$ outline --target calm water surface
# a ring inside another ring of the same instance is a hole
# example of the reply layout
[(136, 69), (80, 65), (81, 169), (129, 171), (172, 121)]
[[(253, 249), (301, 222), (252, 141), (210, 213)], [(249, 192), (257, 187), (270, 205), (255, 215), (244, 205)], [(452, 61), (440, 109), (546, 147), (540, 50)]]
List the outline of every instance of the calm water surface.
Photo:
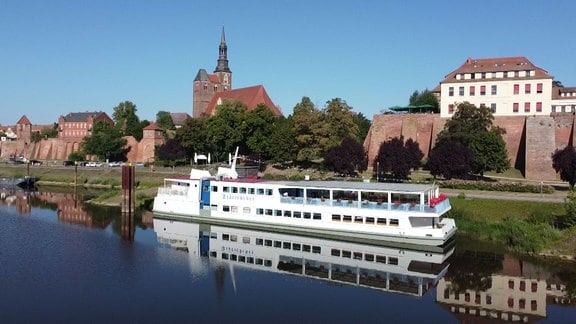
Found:
[(167, 322), (327, 322), (344, 323), (359, 322), (450, 323), (477, 321), (516, 320), (532, 322), (576, 323), (576, 309), (569, 293), (576, 291), (576, 270), (573, 264), (555, 264), (533, 260), (522, 260), (492, 248), (459, 239), (455, 248), (437, 252), (423, 252), (221, 227), (154, 219), (151, 213), (137, 213), (132, 221), (122, 217), (118, 208), (91, 207), (81, 203), (84, 197), (71, 194), (38, 192), (29, 194), (4, 193), (0, 202), (0, 319), (1, 323), (92, 322), (162, 323)]

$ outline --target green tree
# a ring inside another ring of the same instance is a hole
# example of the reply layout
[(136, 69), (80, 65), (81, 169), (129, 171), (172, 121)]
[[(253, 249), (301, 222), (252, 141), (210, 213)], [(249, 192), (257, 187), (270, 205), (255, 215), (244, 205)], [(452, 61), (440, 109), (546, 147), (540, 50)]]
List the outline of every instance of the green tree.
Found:
[(354, 114), (354, 123), (357, 125), (358, 129), (358, 134), (357, 138), (359, 143), (364, 143), (365, 140), (367, 136), (371, 126), (371, 121), (365, 117), (362, 113), (356, 113), (358, 114)]
[(355, 122), (354, 115), (351, 108), (346, 102), (339, 98), (335, 98), (327, 102), (326, 108), (324, 109), (325, 119), (328, 124), (328, 128), (329, 141), (323, 149), (324, 152), (331, 148), (340, 144), (345, 137), (350, 137), (358, 139), (358, 132), (359, 134), (358, 126)]
[(293, 131), (295, 136), (295, 142), (297, 154), (296, 158), (298, 162), (306, 164), (322, 157), (325, 150), (329, 143), (329, 126), (324, 117), (323, 113), (317, 109), (308, 97), (303, 97), (300, 103), (295, 106), (293, 111), (292, 118)]
[(143, 126), (140, 121), (139, 117), (136, 115), (137, 109), (136, 105), (129, 101), (125, 101), (120, 103), (113, 109), (114, 111), (112, 117), (115, 122), (116, 126), (121, 128), (126, 136), (132, 136), (138, 141), (142, 140), (143, 134)]
[(209, 141), (207, 117), (203, 117), (201, 118), (188, 118), (183, 126), (176, 130), (175, 138), (182, 146), (185, 150), (187, 159), (193, 158), (194, 153), (207, 154), (213, 151), (213, 147), (211, 141)]
[(272, 136), (272, 140), (274, 149), (272, 152), (272, 157), (271, 157), (274, 162), (280, 162), (295, 161), (297, 156), (297, 149), (296, 144), (294, 140), (295, 136), (293, 124), (291, 116), (287, 118), (281, 116), (279, 117), (273, 130)]
[(158, 127), (165, 131), (168, 130), (174, 130), (175, 126), (172, 118), (170, 113), (166, 111), (159, 111), (156, 116), (156, 123)]
[(426, 89), (421, 92), (415, 90), (409, 99), (409, 105), (415, 106), (419, 106), (428, 105), (432, 106), (433, 112), (438, 113), (439, 111), (439, 103), (437, 98), (435, 94), (427, 89)]
[(435, 145), (440, 145), (448, 141), (456, 140), (473, 151), (474, 155), (474, 172), (482, 176), (487, 171), (505, 172), (510, 166), (510, 162), (508, 158), (505, 143), (501, 135), (505, 133), (505, 130), (492, 124), (494, 118), (490, 109), (486, 107), (482, 106), (478, 108), (467, 102), (459, 103), (456, 111), (451, 119), (447, 121), (443, 129), (438, 135)]
[(246, 114), (245, 122), (246, 126), (246, 144), (249, 151), (248, 153), (253, 153), (261, 159), (267, 160), (273, 157), (275, 148), (273, 135), (275, 126), (276, 128), (277, 126), (279, 118), (272, 113), (273, 112), (264, 105), (260, 104), (256, 108)]
[(213, 144), (213, 152), (216, 158), (220, 160), (227, 158), (229, 153), (233, 153), (236, 149), (236, 147), (240, 147), (240, 152), (246, 152), (248, 149), (245, 141), (246, 137), (246, 112), (247, 108), (245, 104), (240, 101), (226, 101), (221, 105), (217, 106), (215, 115), (207, 119), (207, 124), (208, 140)]
[(100, 161), (101, 160), (109, 159), (118, 161), (125, 160), (125, 156), (128, 151), (124, 148), (128, 142), (122, 137), (122, 133), (116, 128), (111, 126), (105, 121), (98, 121), (93, 127), (91, 135), (84, 137), (81, 146), (82, 150), (85, 154), (96, 155)]

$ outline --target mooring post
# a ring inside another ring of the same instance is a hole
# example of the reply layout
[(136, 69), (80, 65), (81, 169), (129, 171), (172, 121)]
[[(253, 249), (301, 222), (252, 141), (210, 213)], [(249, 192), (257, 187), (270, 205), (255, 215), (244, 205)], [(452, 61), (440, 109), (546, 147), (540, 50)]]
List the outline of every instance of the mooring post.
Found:
[(133, 241), (134, 237), (134, 221), (135, 199), (135, 167), (131, 163), (128, 165), (122, 165), (122, 204), (121, 208), (122, 216), (122, 238), (129, 241)]

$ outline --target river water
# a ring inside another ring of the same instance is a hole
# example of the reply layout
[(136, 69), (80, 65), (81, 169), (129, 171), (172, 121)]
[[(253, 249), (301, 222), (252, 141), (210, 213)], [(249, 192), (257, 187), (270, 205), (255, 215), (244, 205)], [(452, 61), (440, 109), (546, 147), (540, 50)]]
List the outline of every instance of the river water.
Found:
[(0, 201), (0, 323), (76, 323), (80, 322), (103, 323), (129, 322), (134, 323), (187, 322), (292, 322), (369, 323), (395, 322), (414, 323), (440, 323), (513, 321), (563, 323), (576, 323), (576, 271), (574, 264), (512, 256), (496, 247), (458, 237), (455, 246), (441, 251), (421, 251), (239, 229), (179, 222), (154, 218), (151, 212), (138, 212), (131, 216), (121, 215), (119, 208), (97, 207), (84, 204), (85, 195), (48, 192), (20, 193), (4, 192)]

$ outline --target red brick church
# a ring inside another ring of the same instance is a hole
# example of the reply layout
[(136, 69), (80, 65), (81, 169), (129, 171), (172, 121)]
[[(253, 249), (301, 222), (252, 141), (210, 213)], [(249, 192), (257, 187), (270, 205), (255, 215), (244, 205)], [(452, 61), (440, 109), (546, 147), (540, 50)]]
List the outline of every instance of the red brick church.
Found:
[(208, 74), (205, 69), (200, 69), (195, 78), (193, 84), (193, 117), (196, 118), (204, 116), (210, 116), (215, 114), (217, 106), (228, 100), (238, 100), (244, 103), (249, 111), (253, 110), (259, 104), (263, 104), (271, 110), (274, 114), (278, 116), (282, 115), (280, 108), (274, 104), (263, 86), (259, 85), (235, 89), (232, 88), (232, 73), (228, 65), (226, 38), (223, 27), (220, 40), (218, 62), (213, 74)]

